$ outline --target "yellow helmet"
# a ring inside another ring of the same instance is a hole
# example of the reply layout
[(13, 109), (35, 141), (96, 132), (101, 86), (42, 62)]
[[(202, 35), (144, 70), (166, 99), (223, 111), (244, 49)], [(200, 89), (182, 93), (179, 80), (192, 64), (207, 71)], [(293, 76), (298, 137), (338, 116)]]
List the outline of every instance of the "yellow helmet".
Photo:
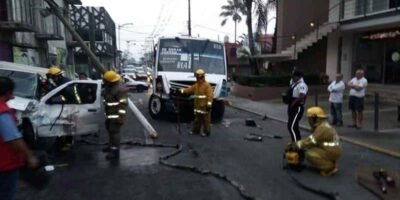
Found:
[(321, 107), (316, 106), (309, 108), (307, 111), (307, 117), (311, 117), (326, 118), (328, 117), (325, 112)]
[(48, 74), (55, 76), (61, 75), (63, 72), (59, 67), (55, 66), (52, 67), (48, 69)]
[(200, 78), (200, 77), (204, 77), (205, 75), (205, 71), (202, 69), (197, 69), (195, 72), (195, 77)]
[(107, 82), (111, 82), (111, 83), (119, 81), (121, 79), (120, 74), (119, 76), (116, 72), (112, 71), (108, 71), (104, 73), (104, 77), (103, 77)]

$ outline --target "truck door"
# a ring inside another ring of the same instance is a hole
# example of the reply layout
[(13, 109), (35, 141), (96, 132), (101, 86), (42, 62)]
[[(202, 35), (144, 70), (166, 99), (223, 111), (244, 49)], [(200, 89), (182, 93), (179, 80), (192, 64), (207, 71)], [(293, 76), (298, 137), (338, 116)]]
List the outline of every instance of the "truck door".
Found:
[(55, 89), (43, 97), (40, 102), (39, 111), (39, 117), (41, 118), (41, 122), (38, 128), (38, 135), (42, 137), (89, 134), (94, 133), (99, 131), (101, 101), (101, 81), (71, 81)]

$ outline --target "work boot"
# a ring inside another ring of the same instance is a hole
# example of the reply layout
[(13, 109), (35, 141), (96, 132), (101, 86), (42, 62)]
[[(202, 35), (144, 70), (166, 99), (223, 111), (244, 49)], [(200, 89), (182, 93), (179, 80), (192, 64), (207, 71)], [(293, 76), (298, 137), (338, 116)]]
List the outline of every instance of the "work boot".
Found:
[(119, 159), (119, 149), (116, 147), (111, 147), (110, 150), (106, 156), (106, 159), (109, 160), (115, 160)]
[(328, 170), (320, 171), (320, 175), (323, 176), (327, 177), (330, 176), (331, 176), (337, 173), (338, 169), (337, 167), (332, 168), (334, 169)]
[(210, 135), (210, 133), (202, 133), (201, 136), (204, 137), (209, 137)]
[(102, 152), (110, 152), (110, 148), (111, 150), (110, 146), (108, 146), (103, 148), (102, 147)]
[(198, 135), (199, 133), (194, 131), (190, 131), (189, 134), (192, 135)]

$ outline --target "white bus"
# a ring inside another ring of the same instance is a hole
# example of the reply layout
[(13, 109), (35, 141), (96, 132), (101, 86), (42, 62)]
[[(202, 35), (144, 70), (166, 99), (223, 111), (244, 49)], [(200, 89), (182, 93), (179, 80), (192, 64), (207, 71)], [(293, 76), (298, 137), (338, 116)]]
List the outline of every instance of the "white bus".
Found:
[(180, 114), (193, 114), (193, 99), (189, 97), (179, 101), (178, 105), (176, 100), (169, 95), (171, 89), (177, 89), (189, 87), (196, 82), (194, 75), (195, 71), (200, 68), (206, 72), (205, 78), (212, 86), (214, 93), (214, 98), (212, 111), (211, 115), (214, 122), (218, 122), (222, 120), (225, 109), (225, 105), (224, 101), (228, 94), (227, 79), (227, 72), (225, 52), (223, 43), (206, 39), (183, 37), (171, 37), (167, 38), (160, 38), (156, 47), (156, 58), (153, 83), (153, 91), (149, 103), (149, 109), (150, 115), (157, 120), (167, 113), (177, 113), (177, 106), (179, 105)]

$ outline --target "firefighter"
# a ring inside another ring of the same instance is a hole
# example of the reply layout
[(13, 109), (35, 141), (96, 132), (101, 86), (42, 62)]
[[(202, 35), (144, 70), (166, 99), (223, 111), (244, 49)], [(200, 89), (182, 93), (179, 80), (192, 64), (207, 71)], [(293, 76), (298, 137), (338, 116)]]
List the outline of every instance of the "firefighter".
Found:
[[(59, 67), (55, 66), (48, 68), (47, 79), (47, 92), (49, 92), (54, 89), (70, 81), (72, 81), (71, 80), (63, 76), (63, 72)], [(80, 104), (81, 102), (76, 86), (72, 86), (74, 87), (67, 87), (64, 89), (60, 91), (59, 96), (57, 96), (57, 98), (52, 99), (53, 103), (68, 104)], [(73, 144), (73, 137), (72, 135), (68, 135), (66, 136), (62, 136), (58, 138), (57, 139), (58, 146), (60, 146), (60, 150), (63, 151), (69, 151)]]
[(213, 97), (213, 92), (212, 88), (209, 83), (205, 79), (205, 71), (201, 69), (197, 69), (195, 72), (196, 82), (195, 84), (188, 88), (182, 89), (179, 91), (183, 94), (187, 94), (194, 95), (194, 121), (192, 130), (189, 134), (199, 134), (202, 126), (203, 128), (203, 132), (201, 135), (204, 137), (210, 135), (211, 112)]
[(296, 142), (296, 146), (305, 153), (305, 157), (311, 165), (313, 167), (319, 170), (322, 176), (330, 176), (335, 174), (338, 170), (337, 165), (337, 161), (341, 154), (341, 147), (339, 143), (339, 137), (335, 129), (331, 127), (327, 120), (328, 116), (327, 115), (322, 108), (316, 106), (308, 109), (307, 111), (307, 115), (310, 125), (312, 129), (312, 134), (306, 138)]
[(103, 76), (104, 82), (104, 88), (102, 92), (102, 96), (104, 97), (105, 111), (106, 118), (105, 123), (106, 128), (109, 134), (109, 146), (102, 150), (108, 153), (105, 158), (109, 160), (119, 159), (120, 133), (120, 129), (124, 122), (126, 117), (126, 109), (128, 102), (128, 89), (122, 81), (120, 75), (113, 71), (106, 71)]

